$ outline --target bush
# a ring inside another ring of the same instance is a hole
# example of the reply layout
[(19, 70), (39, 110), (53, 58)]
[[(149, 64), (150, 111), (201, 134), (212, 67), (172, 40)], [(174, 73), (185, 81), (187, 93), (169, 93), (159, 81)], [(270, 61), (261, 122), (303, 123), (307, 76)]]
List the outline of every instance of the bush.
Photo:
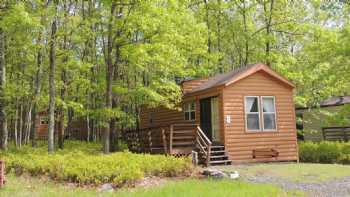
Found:
[(299, 155), (300, 161), (307, 162), (319, 162), (319, 157), (317, 149), (318, 149), (318, 145), (314, 143), (310, 142), (304, 142), (299, 144)]
[(147, 176), (178, 176), (188, 174), (192, 169), (190, 160), (186, 158), (177, 158), (160, 155), (134, 154), (126, 151), (104, 155), (100, 153), (101, 145), (79, 142), (67, 142), (64, 150), (60, 150), (51, 155), (47, 154), (46, 146), (43, 145), (36, 149), (28, 147), (24, 147), (18, 150), (12, 149), (5, 153), (0, 154), (2, 158), (6, 160), (6, 171), (13, 171), (18, 174), (25, 173), (35, 176), (42, 175), (46, 175), (55, 180), (75, 182), (85, 184), (99, 184), (108, 182), (117, 185), (132, 184), (137, 180)]
[(350, 154), (343, 154), (338, 158), (338, 162), (342, 164), (350, 164)]
[(335, 142), (328, 142), (324, 141), (320, 143), (317, 150), (319, 157), (319, 162), (322, 163), (336, 163), (338, 158), (342, 153), (341, 154), (341, 149), (339, 143)]
[(336, 163), (349, 164), (350, 162), (350, 143), (322, 141), (322, 142), (318, 143), (312, 142), (303, 142), (299, 143), (299, 155), (300, 161), (304, 162), (323, 163)]

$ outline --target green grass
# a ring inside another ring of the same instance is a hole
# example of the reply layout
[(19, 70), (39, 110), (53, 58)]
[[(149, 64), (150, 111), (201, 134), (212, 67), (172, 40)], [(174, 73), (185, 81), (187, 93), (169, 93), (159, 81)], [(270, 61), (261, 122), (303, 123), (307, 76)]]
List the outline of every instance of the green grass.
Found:
[(350, 166), (346, 165), (332, 164), (321, 164), (299, 163), (286, 164), (280, 163), (282, 164), (258, 164), (235, 167), (236, 166), (224, 167), (222, 168), (227, 171), (236, 170), (243, 175), (263, 175), (274, 176), (284, 178), (293, 181), (309, 183), (328, 181), (334, 179), (338, 179), (343, 177), (350, 176)]
[(166, 197), (184, 197), (186, 196), (193, 197), (232, 196), (238, 196), (242, 197), (246, 196), (253, 197), (262, 197), (266, 196), (269, 197), (298, 196), (302, 196), (302, 193), (286, 193), (281, 189), (272, 185), (252, 184), (237, 181), (225, 180), (221, 181), (215, 180), (197, 180), (191, 179), (180, 181), (170, 181), (161, 186), (152, 188), (124, 189), (112, 192), (99, 192), (93, 188), (79, 188), (38, 178), (9, 175), (6, 187), (0, 190), (0, 196), (3, 197), (78, 197), (102, 196), (111, 197), (155, 197), (159, 196)]

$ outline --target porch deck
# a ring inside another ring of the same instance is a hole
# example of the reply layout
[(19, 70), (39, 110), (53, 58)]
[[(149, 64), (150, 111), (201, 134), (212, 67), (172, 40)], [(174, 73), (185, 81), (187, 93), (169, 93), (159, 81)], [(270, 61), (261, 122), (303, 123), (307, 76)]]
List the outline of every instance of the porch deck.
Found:
[(130, 130), (125, 132), (125, 138), (128, 144), (129, 148), (132, 152), (156, 154), (163, 154), (177, 156), (188, 156), (194, 151), (198, 152), (198, 159), (200, 163), (207, 166), (212, 165), (230, 164), (231, 162), (228, 158), (225, 148), (222, 144), (213, 144), (209, 138), (203, 132), (199, 125), (195, 124), (172, 124), (163, 126), (147, 128), (136, 130)]

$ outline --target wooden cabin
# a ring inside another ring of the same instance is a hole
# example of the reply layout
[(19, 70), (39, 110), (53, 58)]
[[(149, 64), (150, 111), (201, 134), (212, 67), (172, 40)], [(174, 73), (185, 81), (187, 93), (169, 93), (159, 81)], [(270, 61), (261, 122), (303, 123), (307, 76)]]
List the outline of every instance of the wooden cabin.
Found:
[(304, 140), (309, 141), (319, 142), (323, 140), (336, 141), (348, 141), (350, 138), (350, 111), (349, 113), (350, 105), (350, 96), (334, 96), (322, 101), (321, 101), (319, 106), (309, 107), (311, 108), (299, 107), (296, 108), (296, 113), (299, 120), (297, 123), (297, 128), (303, 131), (304, 136)]
[(295, 113), (293, 98), (293, 90), (296, 86), (264, 64), (254, 64), (206, 79), (199, 79), (183, 81), (181, 85), (183, 92), (183, 101), (181, 110), (168, 109), (164, 107), (150, 108), (146, 107), (142, 108), (140, 116), (140, 129), (129, 134), (131, 149), (141, 152), (160, 153), (175, 155), (190, 154), (193, 150), (198, 152), (199, 160), (208, 165), (249, 162), (292, 161), (298, 160)]
[[(87, 139), (88, 131), (87, 124), (86, 120), (82, 119), (83, 118), (79, 118), (77, 119), (72, 121), (69, 126), (65, 129), (65, 137), (66, 139), (77, 140), (85, 140)], [(45, 140), (47, 139), (48, 131), (48, 124), (49, 120), (47, 111), (42, 111), (38, 113), (38, 117), (36, 120), (36, 125), (35, 125), (37, 133), (37, 138), (40, 140)], [(57, 137), (58, 131), (58, 123), (56, 120), (54, 134), (55, 138)]]

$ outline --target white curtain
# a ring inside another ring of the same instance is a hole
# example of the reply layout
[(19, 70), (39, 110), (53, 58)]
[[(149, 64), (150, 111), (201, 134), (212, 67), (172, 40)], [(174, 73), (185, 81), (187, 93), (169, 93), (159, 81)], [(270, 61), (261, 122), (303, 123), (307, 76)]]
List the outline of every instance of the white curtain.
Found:
[(265, 98), (267, 97), (263, 98), (263, 112), (275, 112), (274, 102), (274, 98), (270, 97), (272, 98)]
[(253, 109), (255, 103), (255, 106), (257, 106), (257, 98), (255, 97), (247, 97), (246, 100), (246, 112), (256, 112), (258, 111)]

